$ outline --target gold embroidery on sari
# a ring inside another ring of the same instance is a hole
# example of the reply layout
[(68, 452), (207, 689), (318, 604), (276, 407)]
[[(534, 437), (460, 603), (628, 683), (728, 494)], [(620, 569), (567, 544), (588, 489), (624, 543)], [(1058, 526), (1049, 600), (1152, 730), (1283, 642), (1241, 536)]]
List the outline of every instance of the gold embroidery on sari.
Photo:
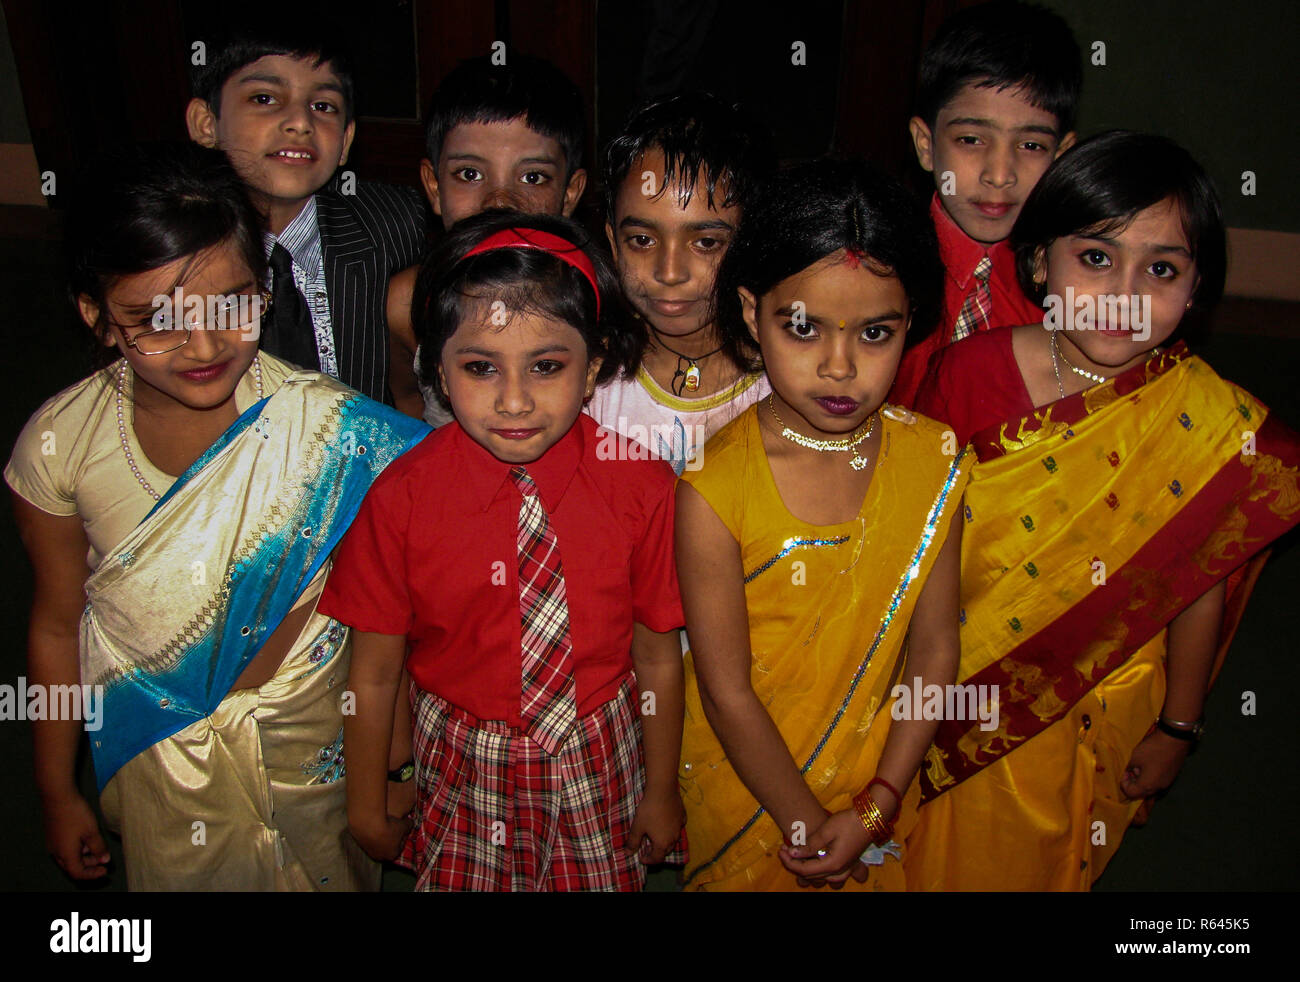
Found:
[(1255, 501), (1272, 492), (1276, 492), (1274, 499), (1268, 503), (1269, 510), (1284, 520), (1292, 518), (1300, 508), (1300, 469), (1284, 466), (1278, 457), (1267, 454), (1244, 455), (1240, 458), (1253, 471), (1253, 484), (1247, 500)]
[[(171, 669), (185, 652), (213, 626), (217, 612), (223, 609), (231, 593), (231, 575), (248, 562), (263, 542), (283, 527), (285, 519), (306, 502), (299, 487), (287, 482), (268, 510), (269, 523), (259, 523), (256, 529), (250, 532), (226, 570), (216, 591), (187, 623), (153, 655), (138, 659), (136, 663), (115, 666), (100, 673), (93, 684), (109, 686), (129, 676), (160, 673)], [(324, 445), (336, 435), (344, 404), (357, 398), (352, 393), (337, 393), (325, 413), (323, 421), (310, 436), (308, 445), (303, 455), (303, 466), (314, 472), (317, 459), (324, 455)]]
[(1007, 694), (1008, 702), (1028, 702), (1028, 708), (1041, 720), (1053, 719), (1069, 708), (1055, 694), (1054, 687), (1060, 678), (1049, 676), (1038, 666), (1020, 662), (1008, 658), (1003, 660), (1004, 671), (1012, 681)]

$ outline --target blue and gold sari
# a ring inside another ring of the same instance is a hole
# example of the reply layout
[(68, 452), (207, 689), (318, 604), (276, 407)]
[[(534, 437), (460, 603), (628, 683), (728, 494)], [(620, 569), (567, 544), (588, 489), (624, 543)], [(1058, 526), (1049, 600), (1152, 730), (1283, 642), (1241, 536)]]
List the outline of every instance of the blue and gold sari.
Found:
[[(82, 682), (102, 687), (104, 725), (90, 739), (105, 817), (122, 832), (131, 889), (357, 889), (377, 886), (378, 871), (353, 844), (347, 832), (342, 759), (342, 704), (348, 668), (347, 629), (314, 610), (332, 552), (380, 471), (426, 435), (428, 428), (317, 373), (300, 372), (242, 415), (174, 484), (142, 523), (111, 552), (87, 581), (80, 645)], [(255, 689), (230, 688), (292, 609), (309, 604), (313, 611), (273, 678)]]

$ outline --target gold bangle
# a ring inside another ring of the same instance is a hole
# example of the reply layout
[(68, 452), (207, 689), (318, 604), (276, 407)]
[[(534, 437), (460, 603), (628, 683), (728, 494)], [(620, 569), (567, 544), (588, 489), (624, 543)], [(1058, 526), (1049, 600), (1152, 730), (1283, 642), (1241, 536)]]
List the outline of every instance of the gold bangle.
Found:
[(855, 810), (872, 844), (878, 844), (883, 841), (887, 841), (892, 834), (892, 826), (884, 818), (883, 813), (868, 791), (864, 790), (852, 799)]

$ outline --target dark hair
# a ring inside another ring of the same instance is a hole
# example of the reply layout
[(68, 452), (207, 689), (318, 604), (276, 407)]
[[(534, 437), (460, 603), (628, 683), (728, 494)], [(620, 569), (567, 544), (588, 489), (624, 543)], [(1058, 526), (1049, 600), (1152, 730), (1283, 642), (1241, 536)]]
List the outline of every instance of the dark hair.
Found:
[(912, 318), (905, 342), (910, 347), (926, 336), (936, 323), (943, 291), (943, 272), (933, 227), (921, 205), (899, 183), (861, 162), (824, 159), (791, 168), (767, 183), (746, 209), (737, 234), (721, 263), (714, 293), (719, 331), (723, 339), (756, 356), (759, 351), (745, 324), (737, 290), (742, 286), (760, 298), (780, 283), (839, 250), (849, 248), (861, 251), (874, 271), (898, 277), (909, 300)]
[(236, 18), (238, 26), (229, 28), (212, 39), (203, 38), (207, 48), (205, 63), (191, 67), (190, 79), (192, 95), (206, 102), (215, 115), (220, 116), (222, 88), (237, 71), (264, 57), (281, 56), (311, 60), (313, 69), (327, 64), (340, 83), (346, 123), (354, 119), (354, 88), (351, 60), (344, 45), (341, 29), (315, 13), (310, 17), (269, 10), (264, 3), (247, 16)]
[(1057, 159), (1029, 194), (1010, 235), (1020, 282), (1028, 296), (1041, 302), (1046, 288), (1033, 280), (1036, 253), (1061, 237), (1084, 233), (1107, 235), (1123, 230), (1139, 212), (1172, 197), (1180, 209), (1183, 230), (1196, 263), (1199, 281), (1193, 297), (1194, 309), (1205, 313), (1221, 298), (1226, 272), (1226, 236), (1218, 195), (1208, 175), (1183, 147), (1164, 137), (1112, 129), (1081, 142)]
[(731, 105), (706, 92), (687, 92), (647, 104), (635, 110), (605, 149), (603, 167), (607, 213), (612, 224), (618, 191), (637, 159), (652, 149), (659, 149), (665, 157), (664, 189), (677, 181), (685, 205), (700, 176), (710, 209), (738, 204), (744, 207), (754, 187), (774, 169), (774, 156), (768, 131), (738, 106)]
[(966, 83), (999, 89), (1022, 88), (1029, 103), (1056, 116), (1059, 138), (1074, 128), (1082, 80), (1080, 50), (1066, 22), (1058, 15), (1040, 6), (1006, 0), (996, 1), (964, 9), (945, 21), (923, 54), (918, 80), (917, 113), (932, 130), (940, 111)]
[(506, 64), (494, 64), (490, 55), (464, 60), (444, 78), (433, 97), (426, 119), (426, 152), (431, 163), (437, 168), (443, 143), (450, 131), (459, 124), (506, 122), (523, 117), (530, 129), (559, 143), (565, 154), (568, 176), (580, 167), (585, 136), (584, 106), (580, 91), (561, 71), (547, 61), (511, 52)]
[[(571, 324), (583, 337), (590, 357), (604, 358), (597, 380), (603, 382), (639, 363), (643, 341), (632, 325), (611, 262), (579, 224), (563, 217), (491, 210), (462, 219), (440, 239), (418, 272), (412, 303), (412, 323), (420, 351), (417, 373), (422, 383), (432, 388), (444, 408), (450, 408), (437, 376), (442, 350), (474, 303), (501, 300), (510, 313), (534, 314)], [(552, 233), (572, 243), (592, 261), (599, 290), (599, 308), (589, 280), (581, 271), (547, 251), (531, 248), (498, 248), (465, 259), (466, 253), (493, 234), (506, 229), (535, 230)]]
[(117, 149), (93, 162), (76, 186), (66, 220), (64, 238), (71, 299), (89, 295), (103, 312), (107, 293), (120, 277), (153, 270), (227, 242), (234, 246), (259, 284), (265, 281), (267, 264), (259, 215), (249, 201), (242, 181), (223, 152), (186, 143), (130, 145)]

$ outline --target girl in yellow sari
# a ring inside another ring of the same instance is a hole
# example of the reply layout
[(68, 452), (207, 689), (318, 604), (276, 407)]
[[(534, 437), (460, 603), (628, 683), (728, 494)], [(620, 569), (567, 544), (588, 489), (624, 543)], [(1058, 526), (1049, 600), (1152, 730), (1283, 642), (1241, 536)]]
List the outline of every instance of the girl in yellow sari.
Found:
[(951, 518), (958, 510), (970, 460), (928, 419), (883, 404), (907, 341), (919, 340), (932, 320), (942, 282), (931, 226), (899, 187), (859, 165), (821, 162), (782, 175), (748, 209), (718, 276), (719, 323), (734, 337), (761, 350), (774, 394), (738, 417), (706, 444), (701, 471), (688, 472), (679, 484), (676, 539), (679, 574), (690, 642), (681, 778), (692, 858), (684, 874), (688, 890), (782, 890), (802, 885), (901, 889), (900, 845), (914, 821), (918, 792), (912, 781), (936, 725), (893, 694), (951, 682), (957, 662), (956, 570), (960, 544)]
[(962, 564), (962, 681), (998, 690), (1000, 725), (988, 733), (956, 720), (942, 723), (921, 777), (925, 801), (905, 861), (909, 889), (1087, 890), (1104, 869), (1145, 798), (1168, 788), (1203, 730), (1202, 711), (1214, 659), (1240, 610), (1242, 592), (1232, 574), (1300, 519), (1300, 440), (1248, 393), (1223, 380), (1173, 336), (1188, 309), (1210, 307), (1222, 291), (1225, 267), (1224, 230), (1213, 185), (1185, 150), (1159, 137), (1111, 131), (1065, 153), (1033, 190), (1013, 231), (1022, 282), (1046, 307), (1045, 323), (995, 331), (954, 345), (935, 360), (916, 405), (949, 421), (978, 457), (966, 498)]

